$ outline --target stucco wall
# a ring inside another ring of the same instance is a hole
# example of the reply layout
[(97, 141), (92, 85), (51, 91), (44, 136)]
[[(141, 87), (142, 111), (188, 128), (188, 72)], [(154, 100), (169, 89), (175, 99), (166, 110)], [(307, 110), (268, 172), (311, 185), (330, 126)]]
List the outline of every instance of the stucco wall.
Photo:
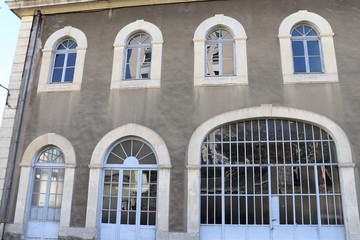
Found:
[[(360, 2), (356, 0), (341, 2), (337, 0), (318, 1), (304, 0), (278, 0), (274, 1), (262, 0), (229, 0), (127, 8), (81, 13), (50, 15), (44, 16), (29, 92), (17, 162), (20, 162), (24, 150), (33, 139), (45, 133), (54, 132), (63, 136), (71, 142), (75, 149), (77, 163), (71, 219), (71, 226), (80, 227), (85, 226), (85, 219), (90, 157), (97, 143), (104, 135), (113, 129), (131, 122), (143, 125), (153, 130), (161, 136), (167, 145), (171, 157), (170, 231), (186, 231), (186, 152), (190, 138), (196, 127), (211, 117), (229, 111), (267, 103), (303, 109), (324, 115), (336, 122), (344, 129), (352, 145), (353, 159), (358, 159), (360, 155), (360, 106), (359, 102), (360, 76), (360, 49), (357, 45), (360, 35), (358, 24), (360, 20)], [(279, 25), (284, 18), (299, 10), (307, 10), (319, 14), (329, 22), (333, 28), (340, 83), (332, 84), (284, 85), (282, 79), (279, 42), (277, 37)], [(195, 30), (201, 22), (216, 14), (222, 14), (237, 19), (244, 27), (248, 37), (247, 43), (249, 86), (193, 87), (193, 38)], [(119, 30), (138, 19), (143, 19), (154, 24), (160, 28), (164, 37), (161, 85), (161, 89), (110, 90), (114, 39)], [(51, 34), (65, 26), (74, 26), (85, 33), (88, 43), (81, 91), (61, 93), (37, 93), (37, 83), (39, 76), (41, 54), (40, 49)], [(15, 200), (19, 175), (18, 164), (15, 173), (15, 187), (12, 193)], [(360, 182), (359, 168), (355, 167), (356, 179)], [(360, 183), (356, 188), (360, 193)], [(10, 213), (14, 212), (13, 204)]]

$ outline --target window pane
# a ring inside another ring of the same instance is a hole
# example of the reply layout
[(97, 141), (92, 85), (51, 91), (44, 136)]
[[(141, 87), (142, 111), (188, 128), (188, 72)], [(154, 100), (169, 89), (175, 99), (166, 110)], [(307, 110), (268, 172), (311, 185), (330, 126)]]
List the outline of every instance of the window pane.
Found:
[(54, 67), (63, 67), (64, 65), (65, 54), (56, 54), (55, 58), (55, 62)]
[(62, 68), (60, 69), (54, 69), (53, 74), (52, 81), (50, 82), (61, 82), (62, 73), (63, 69)]
[(210, 76), (214, 76), (219, 75), (219, 45), (217, 44), (209, 44), (207, 47), (206, 61), (207, 69), (207, 75)]
[(294, 62), (294, 71), (295, 73), (302, 72), (306, 72), (305, 57), (295, 57), (293, 58)]
[(310, 72), (322, 72), (321, 61), (321, 60), (320, 56), (315, 56), (317, 57), (309, 57), (309, 62)]
[(68, 56), (67, 63), (67, 67), (71, 66), (75, 66), (76, 58), (76, 53), (69, 53)]
[(308, 51), (309, 56), (314, 55), (320, 55), (319, 45), (319, 41), (307, 41), (307, 45)]
[(140, 74), (139, 78), (142, 79), (146, 79), (150, 78), (150, 74), (151, 56), (151, 48), (142, 48), (141, 51), (141, 56), (140, 61), (141, 59), (140, 66)]
[(65, 78), (64, 81), (67, 82), (72, 82), (73, 80), (74, 72), (74, 68), (66, 68)]
[(127, 63), (133, 63), (133, 64), (137, 62), (137, 56), (138, 50), (136, 49), (127, 49)]
[(293, 56), (304, 56), (304, 48), (303, 41), (292, 41), (292, 46)]

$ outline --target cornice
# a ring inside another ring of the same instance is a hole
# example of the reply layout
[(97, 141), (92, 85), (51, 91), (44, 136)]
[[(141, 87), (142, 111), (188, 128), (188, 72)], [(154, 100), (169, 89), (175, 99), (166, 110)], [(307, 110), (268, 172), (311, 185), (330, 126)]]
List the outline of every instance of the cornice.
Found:
[(42, 15), (73, 12), (99, 10), (126, 7), (138, 6), (153, 5), (164, 4), (179, 3), (190, 2), (207, 1), (205, 0), (21, 0), (19, 1), (8, 1), (6, 2), (9, 7), (14, 13), (20, 17), (35, 15), (33, 14), (37, 11), (41, 11)]

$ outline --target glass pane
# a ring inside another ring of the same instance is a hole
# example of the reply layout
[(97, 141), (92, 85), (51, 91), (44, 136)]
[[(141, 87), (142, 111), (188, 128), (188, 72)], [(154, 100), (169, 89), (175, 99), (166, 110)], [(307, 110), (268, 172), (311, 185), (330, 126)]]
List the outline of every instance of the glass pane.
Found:
[(55, 57), (55, 62), (54, 67), (63, 67), (64, 65), (65, 54), (56, 54)]
[(303, 41), (292, 41), (292, 48), (293, 56), (304, 56), (304, 45)]
[(321, 60), (320, 56), (315, 56), (317, 57), (309, 57), (309, 62), (310, 72), (322, 72), (321, 61)]
[(68, 54), (67, 65), (66, 64), (67, 67), (71, 66), (75, 66), (76, 58), (76, 53), (70, 53)]
[(315, 41), (307, 41), (307, 45), (308, 51), (309, 56), (314, 55), (320, 55), (319, 41), (317, 40)]
[(74, 72), (74, 68), (66, 68), (65, 77), (64, 81), (67, 82), (72, 82), (73, 80)]
[(293, 58), (294, 64), (294, 72), (297, 73), (306, 72), (305, 57), (295, 57)]
[(52, 79), (51, 83), (52, 82), (61, 82), (62, 74), (63, 69), (62, 68), (60, 69), (54, 69)]

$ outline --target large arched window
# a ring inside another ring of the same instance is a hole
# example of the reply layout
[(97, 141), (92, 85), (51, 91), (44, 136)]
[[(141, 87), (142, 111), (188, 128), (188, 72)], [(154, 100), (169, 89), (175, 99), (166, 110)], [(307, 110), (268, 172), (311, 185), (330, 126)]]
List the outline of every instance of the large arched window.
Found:
[(39, 156), (38, 156), (34, 165), (33, 182), (30, 211), (26, 237), (29, 238), (38, 238), (42, 239), (57, 238), (60, 219), (64, 182), (64, 159), (63, 154), (57, 147), (49, 146), (40, 152)]
[(248, 84), (246, 41), (247, 37), (243, 27), (240, 22), (230, 17), (219, 14), (205, 20), (198, 26), (194, 34), (194, 86), (218, 85), (239, 84)]
[(234, 40), (231, 32), (223, 28), (216, 28), (208, 33), (206, 40), (206, 76), (230, 76), (234, 75)]
[(124, 73), (124, 79), (128, 80), (137, 79), (150, 79), (151, 57), (152, 49), (151, 40), (151, 36), (145, 33), (138, 33), (131, 36), (128, 41), (126, 47), (126, 51)]
[[(268, 118), (257, 120), (240, 121), (218, 127), (210, 132), (204, 140), (201, 149), (201, 231), (200, 239), (208, 239), (212, 237), (219, 239), (230, 239), (240, 233), (246, 233), (246, 227), (250, 228), (256, 225), (256, 229), (248, 229), (248, 239), (280, 239), (290, 233), (298, 239), (318, 239), (318, 231), (323, 236), (345, 239), (342, 206), (336, 148), (332, 137), (324, 130), (314, 125), (292, 120)], [(295, 224), (300, 231), (284, 228)]]
[[(191, 137), (188, 150), (187, 180), (188, 184), (187, 211), (187, 233), (211, 238), (222, 239), (230, 238), (235, 234), (240, 235), (247, 239), (278, 239), (358, 239), (360, 235), (360, 224), (355, 183), (354, 165), (349, 141), (341, 127), (327, 117), (308, 111), (286, 107), (265, 104), (260, 106), (236, 110), (213, 117), (199, 126)], [(210, 206), (214, 211), (208, 211)]]
[(303, 10), (287, 16), (282, 22), (279, 28), (279, 38), (281, 57), (281, 63), (284, 83), (306, 83), (339, 82), (338, 75), (335, 51), (333, 38), (334, 34), (330, 25), (324, 18), (317, 14)]
[(301, 24), (294, 27), (291, 32), (291, 38), (293, 59), (294, 73), (323, 73), (322, 58), (320, 40), (318, 34), (316, 30), (310, 26), (305, 24)]
[(103, 182), (101, 212), (101, 239), (123, 239), (127, 238), (136, 239), (155, 239), (156, 216), (157, 208), (157, 158), (151, 146), (142, 139), (133, 137), (128, 137), (118, 141), (109, 152), (104, 162), (103, 175)]
[(54, 55), (54, 63), (51, 81), (51, 83), (57, 83), (72, 82), (74, 77), (75, 64), (76, 60), (76, 49), (77, 45), (76, 41), (75, 41), (71, 39), (66, 39), (59, 44)]

